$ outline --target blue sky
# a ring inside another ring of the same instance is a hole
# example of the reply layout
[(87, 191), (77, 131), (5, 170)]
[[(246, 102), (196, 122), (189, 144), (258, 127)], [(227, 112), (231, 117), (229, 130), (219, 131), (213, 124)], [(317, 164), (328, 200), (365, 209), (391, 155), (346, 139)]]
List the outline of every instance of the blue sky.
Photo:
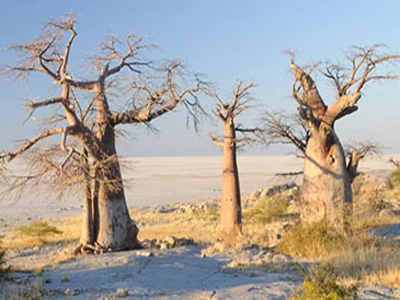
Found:
[[(295, 112), (296, 106), (294, 100), (290, 97), (293, 78), (289, 70), (289, 58), (282, 51), (294, 48), (297, 52), (296, 60), (300, 64), (329, 59), (339, 61), (344, 57), (343, 52), (351, 45), (364, 46), (382, 42), (387, 45), (386, 52), (400, 53), (400, 40), (397, 33), (400, 28), (400, 1), (341, 1), (252, 1), (221, 0), (191, 1), (185, 0), (153, 1), (22, 1), (3, 1), (0, 22), (0, 66), (15, 62), (14, 54), (4, 50), (10, 44), (27, 42), (40, 33), (40, 29), (46, 21), (72, 11), (78, 16), (77, 30), (79, 34), (73, 52), (74, 64), (81, 65), (86, 54), (97, 51), (97, 46), (110, 32), (123, 36), (131, 32), (140, 34), (160, 46), (159, 57), (171, 59), (182, 58), (192, 71), (207, 74), (207, 78), (217, 85), (221, 96), (228, 101), (233, 87), (239, 79), (257, 84), (253, 94), (259, 106), (239, 121), (244, 124), (251, 124), (265, 109)], [(336, 128), (343, 142), (372, 140), (380, 143), (388, 153), (400, 153), (400, 141), (398, 133), (400, 126), (400, 86), (398, 81), (375, 83), (365, 89), (358, 112), (339, 121)], [(219, 155), (219, 151), (208, 138), (209, 131), (218, 134), (222, 128), (216, 123), (208, 122), (202, 126), (199, 135), (186, 128), (185, 114), (177, 111), (153, 123), (160, 131), (157, 135), (142, 128), (132, 126), (131, 137), (118, 144), (122, 155)], [(38, 80), (13, 84), (8, 78), (0, 78), (0, 150), (12, 148), (15, 140), (31, 136), (33, 121), (22, 124), (28, 113), (21, 106), (26, 97), (33, 96), (39, 99), (47, 95), (47, 85)], [(244, 155), (285, 154), (291, 151), (277, 147), (263, 148), (246, 148)], [(326, 103), (331, 103), (335, 96), (334, 92), (319, 75), (317, 80)], [(211, 108), (210, 100), (205, 99), (207, 108)]]

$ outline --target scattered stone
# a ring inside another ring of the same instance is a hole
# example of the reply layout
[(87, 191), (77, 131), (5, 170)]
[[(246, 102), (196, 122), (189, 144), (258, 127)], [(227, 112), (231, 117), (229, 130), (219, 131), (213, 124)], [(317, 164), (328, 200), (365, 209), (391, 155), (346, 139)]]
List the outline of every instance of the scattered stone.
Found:
[(71, 281), (70, 280), (68, 276), (64, 276), (63, 278), (62, 276), (61, 282), (64, 283)]
[(225, 248), (225, 245), (221, 242), (217, 242), (213, 245), (213, 249), (217, 252), (221, 253), (224, 252)]
[(293, 260), (293, 259), (284, 255), (280, 254), (277, 254), (273, 256), (272, 261), (273, 263), (278, 264), (288, 264), (292, 262)]
[(115, 293), (115, 296), (118, 298), (123, 298), (128, 296), (129, 294), (127, 289), (122, 288), (118, 288)]
[(80, 294), (80, 290), (76, 289), (71, 289), (69, 288), (65, 290), (64, 293), (65, 295), (70, 296), (76, 296)]
[(154, 255), (154, 253), (150, 251), (146, 250), (138, 250), (134, 252), (137, 256), (149, 257), (153, 257)]
[(43, 284), (47, 284), (51, 283), (51, 279), (49, 278), (47, 278), (43, 280)]
[(160, 243), (160, 249), (162, 250), (169, 249), (169, 247), (168, 243), (164, 242)]
[(164, 241), (164, 244), (165, 242), (168, 246), (168, 248), (173, 248), (175, 247), (177, 242), (177, 238), (176, 238), (173, 236), (167, 236)]

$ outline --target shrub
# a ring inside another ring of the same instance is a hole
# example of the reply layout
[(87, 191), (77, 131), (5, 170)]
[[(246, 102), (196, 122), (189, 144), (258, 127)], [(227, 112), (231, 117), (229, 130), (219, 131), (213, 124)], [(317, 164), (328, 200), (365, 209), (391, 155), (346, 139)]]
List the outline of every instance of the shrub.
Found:
[(45, 242), (48, 237), (55, 234), (60, 234), (63, 232), (59, 230), (54, 226), (49, 225), (46, 221), (41, 220), (39, 221), (34, 221), (29, 224), (30, 225), (25, 226), (21, 226), (17, 229), (21, 235), (38, 238), (37, 239), (42, 242)]
[(2, 280), (10, 270), (10, 269), (9, 265), (8, 267), (5, 260), (5, 251), (1, 250), (0, 251), (0, 280)]
[[(10, 271), (10, 267), (7, 264), (5, 258), (5, 251), (0, 248), (0, 280), (4, 279), (4, 278), (9, 271)], [(1, 236), (0, 238), (0, 245), (1, 243)]]
[(349, 239), (345, 233), (341, 230), (328, 224), (325, 220), (308, 225), (299, 224), (293, 227), (284, 235), (282, 241), (278, 246), (277, 251), (293, 257), (298, 257), (317, 258), (335, 253), (349, 247), (350, 243)]
[(283, 217), (287, 211), (289, 200), (282, 196), (277, 196), (275, 197), (266, 197), (260, 200), (255, 206), (248, 210), (243, 213), (243, 219), (253, 219), (259, 223), (268, 223), (276, 220)]
[(390, 181), (395, 185), (399, 185), (400, 183), (400, 168), (398, 168), (390, 174)]
[(299, 268), (305, 277), (302, 285), (291, 297), (291, 299), (302, 300), (314, 299), (325, 300), (348, 300), (357, 299), (357, 285), (351, 285), (347, 287), (340, 285), (336, 282), (336, 276), (334, 269), (331, 265), (325, 265), (318, 267), (314, 267), (308, 270), (298, 264)]

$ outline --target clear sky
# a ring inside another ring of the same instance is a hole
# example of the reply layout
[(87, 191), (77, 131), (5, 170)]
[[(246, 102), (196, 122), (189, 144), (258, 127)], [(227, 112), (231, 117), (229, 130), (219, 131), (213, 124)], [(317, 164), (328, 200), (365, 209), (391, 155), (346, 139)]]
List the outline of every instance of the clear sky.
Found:
[[(39, 34), (44, 23), (68, 12), (74, 12), (78, 17), (77, 30), (79, 34), (73, 53), (79, 64), (88, 53), (97, 51), (97, 46), (109, 33), (116, 33), (122, 36), (134, 32), (145, 36), (161, 48), (160, 57), (183, 59), (192, 71), (207, 74), (207, 78), (217, 85), (221, 96), (228, 101), (233, 87), (239, 78), (258, 85), (253, 94), (259, 106), (240, 121), (244, 124), (250, 124), (265, 110), (284, 110), (295, 113), (295, 101), (290, 97), (293, 78), (289, 69), (289, 57), (282, 52), (294, 48), (297, 52), (296, 61), (300, 64), (329, 59), (339, 62), (346, 48), (351, 45), (367, 46), (377, 43), (387, 44), (386, 52), (400, 53), (400, 1), (394, 0), (377, 1), (369, 0), (358, 1), (340, 0), (335, 1), (285, 0), (280, 1), (194, 0), (137, 1), (133, 0), (93, 1), (3, 0), (0, 21), (0, 66), (15, 62), (14, 54), (5, 50), (7, 45), (27, 42)], [(380, 143), (388, 153), (400, 153), (399, 131), (400, 127), (400, 81), (375, 83), (365, 89), (359, 104), (359, 111), (339, 121), (336, 128), (343, 142), (372, 140)], [(157, 135), (141, 127), (132, 127), (132, 136), (119, 144), (120, 153), (124, 155), (219, 155), (219, 151), (208, 138), (209, 131), (218, 134), (221, 128), (218, 123), (207, 122), (201, 126), (199, 135), (186, 127), (185, 115), (177, 112), (153, 123), (160, 131)], [(26, 97), (31, 96), (39, 99), (47, 94), (40, 81), (13, 84), (8, 78), (0, 78), (0, 150), (12, 148), (15, 140), (30, 137), (33, 133), (30, 129), (34, 121), (22, 124), (28, 112), (21, 107)], [(246, 148), (244, 155), (285, 154), (290, 150), (273, 147), (268, 148)], [(325, 78), (319, 76), (316, 83), (321, 82), (321, 93), (328, 104), (334, 100), (334, 90), (321, 81)], [(213, 106), (205, 99), (207, 109)], [(395, 69), (400, 75), (400, 68)]]

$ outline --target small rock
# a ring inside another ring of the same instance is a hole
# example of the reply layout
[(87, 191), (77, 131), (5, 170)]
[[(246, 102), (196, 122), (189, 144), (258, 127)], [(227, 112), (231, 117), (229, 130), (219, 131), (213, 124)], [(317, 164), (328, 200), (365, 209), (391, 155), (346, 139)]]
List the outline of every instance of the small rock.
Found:
[(163, 250), (168, 249), (169, 248), (169, 244), (165, 242), (161, 242), (160, 245), (160, 249)]
[(167, 236), (164, 241), (166, 243), (170, 246), (168, 247), (171, 248), (175, 247), (177, 240), (174, 236)]
[(122, 288), (118, 288), (116, 291), (115, 295), (118, 299), (119, 298), (127, 297), (128, 295), (129, 294), (127, 289)]
[(33, 251), (37, 252), (40, 251), (40, 247), (39, 246), (35, 246), (34, 248), (33, 246)]
[(267, 252), (263, 257), (263, 261), (266, 263), (268, 263), (272, 261), (274, 257), (274, 254), (271, 252)]
[(213, 245), (213, 249), (217, 252), (221, 253), (224, 252), (225, 248), (225, 245), (221, 242), (217, 242)]
[(149, 257), (153, 257), (154, 255), (154, 253), (150, 251), (144, 250), (138, 250), (140, 251), (135, 251), (135, 254), (138, 256)]
[(64, 276), (63, 278), (62, 276), (61, 282), (64, 283), (71, 281), (70, 280), (68, 276)]
[(272, 259), (272, 262), (278, 264), (286, 264), (291, 262), (291, 259), (288, 257), (284, 255), (278, 254), (276, 255), (274, 255)]
[(70, 296), (76, 296), (80, 294), (80, 291), (76, 289), (69, 289), (69, 288), (65, 290), (64, 293), (65, 295)]

